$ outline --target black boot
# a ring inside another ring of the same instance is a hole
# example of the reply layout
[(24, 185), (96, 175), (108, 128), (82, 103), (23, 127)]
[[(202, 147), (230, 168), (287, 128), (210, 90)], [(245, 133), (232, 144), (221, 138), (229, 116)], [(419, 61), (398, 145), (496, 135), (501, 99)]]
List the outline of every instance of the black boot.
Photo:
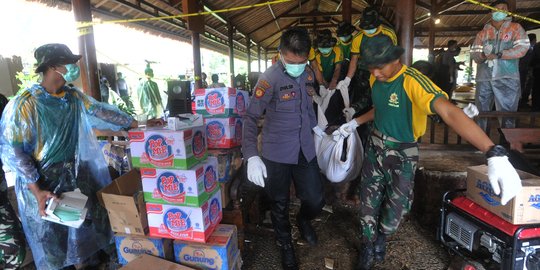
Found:
[(293, 244), (289, 241), (285, 241), (287, 242), (283, 242), (279, 243), (280, 247), (281, 257), (282, 266), (284, 270), (298, 270), (298, 266), (295, 254)]
[(385, 257), (386, 249), (386, 235), (381, 233), (379, 233), (376, 240), (374, 244), (374, 257), (376, 262), (380, 262), (384, 261)]
[(370, 270), (373, 264), (374, 260), (374, 250), (373, 243), (369, 242), (367, 243), (363, 243), (359, 251), (359, 256), (357, 264), (355, 268), (355, 270)]
[(297, 225), (301, 236), (310, 246), (314, 246), (318, 244), (318, 239), (316, 233), (309, 220), (305, 219), (299, 214), (298, 216), (297, 214)]

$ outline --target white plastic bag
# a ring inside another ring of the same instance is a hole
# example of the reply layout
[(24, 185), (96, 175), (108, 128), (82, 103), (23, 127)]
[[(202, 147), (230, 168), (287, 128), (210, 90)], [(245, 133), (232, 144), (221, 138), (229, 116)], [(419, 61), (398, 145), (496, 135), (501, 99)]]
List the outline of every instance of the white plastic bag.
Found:
[[(327, 177), (329, 181), (336, 183), (351, 180), (357, 177), (361, 170), (363, 155), (363, 149), (361, 140), (356, 130), (347, 138), (341, 135), (327, 135), (324, 131), (328, 123), (324, 113), (331, 96), (329, 93), (324, 99), (322, 103), (318, 106), (318, 125), (313, 129), (314, 135), (315, 147), (319, 166), (322, 173)], [(346, 152), (343, 161), (341, 158), (343, 154), (343, 146), (346, 140), (347, 142)], [(348, 93), (346, 100), (348, 104)]]

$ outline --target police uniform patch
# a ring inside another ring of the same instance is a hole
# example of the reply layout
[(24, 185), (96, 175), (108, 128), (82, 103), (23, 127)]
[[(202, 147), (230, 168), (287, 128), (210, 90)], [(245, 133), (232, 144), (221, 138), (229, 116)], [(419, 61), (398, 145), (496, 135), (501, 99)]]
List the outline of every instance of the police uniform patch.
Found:
[(255, 97), (258, 98), (262, 98), (260, 97), (264, 96), (265, 91), (267, 90), (263, 88), (259, 86), (259, 88), (258, 86), (255, 90)]
[(285, 93), (281, 95), (280, 100), (285, 101), (291, 100), (294, 96), (294, 94), (292, 93)]
[(309, 81), (313, 80), (313, 78), (310, 73), (307, 78), (308, 82)]
[(265, 80), (261, 80), (258, 82), (258, 86), (266, 90), (267, 89), (271, 87), (269, 83), (267, 83), (269, 82)]

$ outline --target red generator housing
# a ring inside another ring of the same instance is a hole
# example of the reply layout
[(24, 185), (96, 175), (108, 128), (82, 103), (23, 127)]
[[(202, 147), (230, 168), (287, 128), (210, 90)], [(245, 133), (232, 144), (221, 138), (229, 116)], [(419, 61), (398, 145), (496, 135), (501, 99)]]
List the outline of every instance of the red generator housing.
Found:
[(443, 198), (441, 213), (440, 224), (437, 230), (437, 238), (451, 251), (465, 258), (479, 263), (487, 269), (516, 270), (540, 270), (540, 224), (515, 225), (508, 222), (499, 217), (465, 197), (458, 191), (446, 192)]

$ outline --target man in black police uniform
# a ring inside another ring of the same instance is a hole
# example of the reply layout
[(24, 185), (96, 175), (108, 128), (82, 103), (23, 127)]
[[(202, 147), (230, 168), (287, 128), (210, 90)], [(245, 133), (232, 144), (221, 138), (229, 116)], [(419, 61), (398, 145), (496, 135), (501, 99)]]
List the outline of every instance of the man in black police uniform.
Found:
[[(290, 183), (292, 178), (296, 193), (302, 203), (296, 219), (301, 236), (311, 245), (317, 244), (317, 237), (310, 221), (320, 213), (325, 203), (323, 197), (323, 184), (319, 173), (312, 130), (317, 125), (313, 105), (315, 75), (310, 68), (306, 69), (311, 42), (307, 30), (299, 28), (292, 28), (282, 33), (280, 48), (280, 59), (260, 76), (244, 119), (244, 135), (242, 149), (244, 157), (247, 161), (248, 179), (265, 190), (272, 203), (271, 216), (276, 237), (281, 250), (283, 269), (298, 269), (292, 241), (289, 214)], [(262, 154), (257, 152), (257, 127), (256, 122), (265, 111), (265, 120), (262, 131)]]

